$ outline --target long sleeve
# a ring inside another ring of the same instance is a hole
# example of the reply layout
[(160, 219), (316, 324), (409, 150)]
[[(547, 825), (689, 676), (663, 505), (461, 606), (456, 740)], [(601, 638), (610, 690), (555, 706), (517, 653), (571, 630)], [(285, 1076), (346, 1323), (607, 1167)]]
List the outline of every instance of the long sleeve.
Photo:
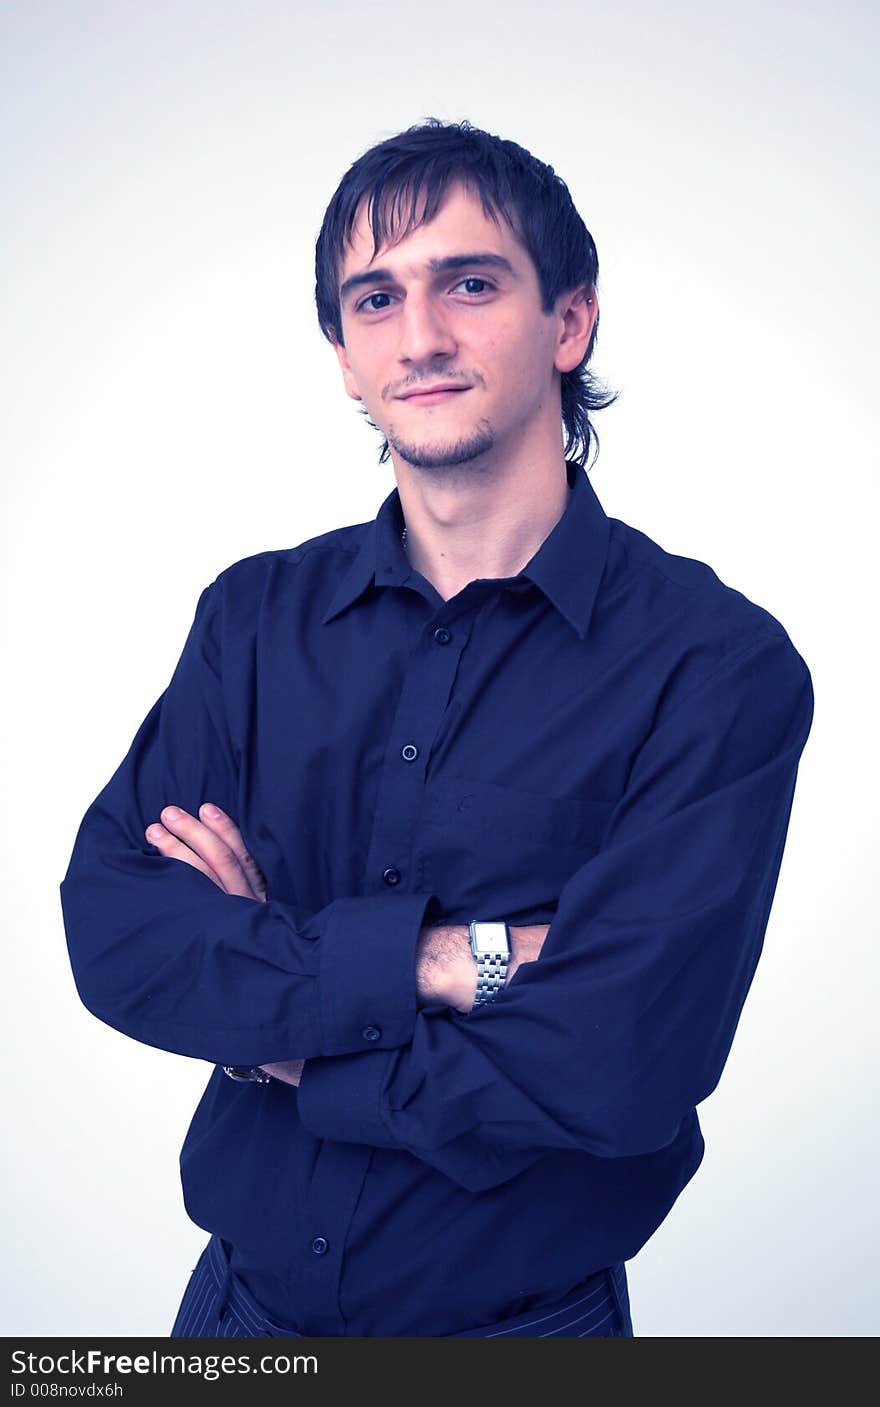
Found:
[(406, 1150), (472, 1189), (490, 1186), (553, 1149), (578, 1150), (608, 1158), (650, 1153), (668, 1146), (693, 1108), (710, 1094), (719, 1080), (759, 956), (777, 883), (800, 757), (812, 724), (813, 692), (809, 670), (784, 633), (767, 633), (724, 661), (654, 726), (633, 759), (625, 792), (611, 813), (600, 850), (565, 882), (539, 961), (520, 968), (495, 1004), (465, 1016), (446, 1008), (419, 1012), (411, 1041), (397, 1050), (309, 1061), (299, 1091), (299, 1115), (314, 1134)]
[(237, 816), (239, 766), (224, 707), (221, 631), (223, 576), (201, 594), (189, 635), (171, 681), (140, 726), (125, 759), (82, 818), (60, 894), (69, 954), (79, 995), (88, 1009), (107, 1024), (144, 1043), (216, 1063), (245, 1064), (391, 1048), (410, 1039), (416, 1016), (414, 972), (416, 939), (432, 895), (396, 894), (341, 898), (300, 922), (294, 904), (228, 895), (193, 866), (161, 855), (144, 837), (145, 828), (172, 802), (195, 814), (202, 801), (210, 799)]

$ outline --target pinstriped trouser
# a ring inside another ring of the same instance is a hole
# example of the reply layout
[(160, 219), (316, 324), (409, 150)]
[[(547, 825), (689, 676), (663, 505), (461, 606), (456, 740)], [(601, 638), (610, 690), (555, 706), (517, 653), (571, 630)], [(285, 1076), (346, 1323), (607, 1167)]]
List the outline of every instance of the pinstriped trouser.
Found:
[[(171, 1337), (304, 1337), (300, 1333), (271, 1319), (230, 1270), (227, 1255), (220, 1237), (212, 1236), (193, 1271), (171, 1331)], [(633, 1337), (625, 1269), (621, 1264), (599, 1271), (554, 1305), (542, 1307), (453, 1337), (585, 1337)]]

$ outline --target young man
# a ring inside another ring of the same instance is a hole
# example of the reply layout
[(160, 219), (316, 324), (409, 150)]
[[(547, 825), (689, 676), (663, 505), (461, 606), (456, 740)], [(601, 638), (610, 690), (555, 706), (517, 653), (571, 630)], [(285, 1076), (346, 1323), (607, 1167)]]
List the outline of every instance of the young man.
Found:
[(184, 1296), (172, 1334), (631, 1336), (625, 1270), (697, 1169), (704, 1149), (695, 1107), (716, 1087), (759, 956), (782, 857), (798, 764), (813, 719), (811, 675), (780, 623), (697, 561), (673, 555), (602, 510), (585, 471), (593, 433), (588, 413), (609, 402), (588, 371), (598, 321), (596, 248), (559, 177), (520, 147), (470, 127), (429, 122), (382, 143), (353, 163), (329, 205), (317, 246), (317, 310), (351, 395), (383, 434), (397, 484), (374, 520), (234, 563), (203, 591), (179, 665), (118, 770), (84, 816), (60, 894), (79, 995), (94, 1014), (135, 1039), (216, 1065), (181, 1152), (187, 1212), (212, 1235)]

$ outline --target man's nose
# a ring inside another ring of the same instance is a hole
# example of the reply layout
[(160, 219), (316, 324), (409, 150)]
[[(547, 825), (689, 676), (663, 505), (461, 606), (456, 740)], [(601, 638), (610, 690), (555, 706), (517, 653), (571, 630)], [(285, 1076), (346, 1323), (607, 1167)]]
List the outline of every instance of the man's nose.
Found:
[(456, 340), (442, 311), (428, 294), (411, 294), (406, 298), (400, 321), (400, 338), (398, 352), (400, 360), (409, 363), (428, 362), (438, 355), (449, 356), (455, 353), (457, 345)]

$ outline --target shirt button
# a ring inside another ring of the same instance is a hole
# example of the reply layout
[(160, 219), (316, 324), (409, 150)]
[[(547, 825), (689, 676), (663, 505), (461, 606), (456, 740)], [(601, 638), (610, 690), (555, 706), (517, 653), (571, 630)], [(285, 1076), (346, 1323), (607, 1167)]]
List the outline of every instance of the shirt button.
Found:
[(434, 633), (434, 638), (437, 643), (443, 645), (448, 644), (452, 637), (451, 632), (445, 627), (438, 627)]
[(395, 886), (400, 882), (401, 876), (400, 871), (394, 867), (388, 867), (383, 873), (383, 879), (386, 884), (390, 886)]
[(319, 1236), (313, 1239), (311, 1243), (311, 1250), (317, 1255), (323, 1255), (329, 1250), (329, 1244), (325, 1237)]
[(367, 1025), (362, 1031), (362, 1035), (364, 1039), (371, 1042), (379, 1040), (381, 1036), (381, 1029), (373, 1025)]
[(413, 744), (406, 744), (401, 751), (401, 755), (405, 761), (410, 762), (415, 760), (418, 756), (418, 748)]

